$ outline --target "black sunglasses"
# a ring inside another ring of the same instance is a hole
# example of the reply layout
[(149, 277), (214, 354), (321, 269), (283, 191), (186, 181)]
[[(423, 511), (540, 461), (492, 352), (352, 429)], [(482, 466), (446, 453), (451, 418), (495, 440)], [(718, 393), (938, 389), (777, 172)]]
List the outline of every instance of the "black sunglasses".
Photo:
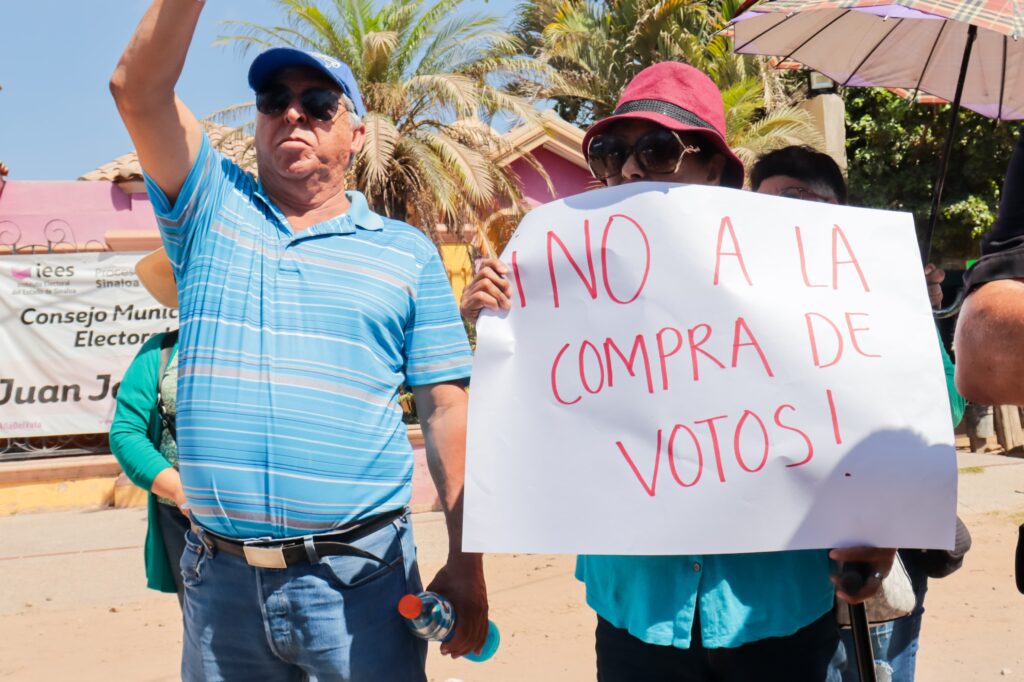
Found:
[(630, 156), (634, 156), (641, 169), (650, 174), (671, 174), (678, 171), (686, 154), (700, 152), (698, 147), (684, 143), (676, 132), (666, 128), (658, 128), (639, 137), (632, 146), (622, 137), (611, 135), (597, 135), (590, 143), (587, 154), (591, 171), (595, 178), (602, 181), (620, 174), (624, 165)]
[[(322, 121), (332, 121), (339, 110), (341, 95), (337, 92), (326, 88), (314, 87), (305, 90), (298, 95), (299, 101), (302, 108), (312, 118)], [(287, 109), (296, 96), (288, 87), (280, 84), (273, 84), (256, 93), (256, 110), (265, 115), (272, 116), (278, 116)]]

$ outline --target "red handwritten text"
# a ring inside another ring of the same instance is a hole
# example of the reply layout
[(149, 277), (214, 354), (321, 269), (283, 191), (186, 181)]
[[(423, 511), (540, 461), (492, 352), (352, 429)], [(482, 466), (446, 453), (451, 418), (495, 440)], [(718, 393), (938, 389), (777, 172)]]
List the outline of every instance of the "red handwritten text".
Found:
[(584, 340), (576, 345), (567, 341), (557, 351), (550, 367), (550, 382), (552, 394), (557, 402), (563, 405), (579, 404), (583, 393), (596, 394), (622, 383), (627, 378), (641, 378), (648, 393), (653, 394), (658, 386), (663, 391), (670, 390), (670, 359), (680, 354), (685, 344), (690, 352), (676, 360), (686, 362), (693, 382), (700, 381), (702, 368), (737, 368), (744, 357), (759, 366), (768, 377), (775, 376), (765, 351), (743, 317), (734, 320), (732, 341), (723, 343), (732, 352), (728, 366), (721, 358), (730, 357), (718, 350), (714, 352), (704, 347), (712, 341), (713, 331), (710, 325), (702, 323), (684, 331), (674, 327), (664, 327), (651, 338), (639, 333), (626, 342), (618, 341), (609, 336), (599, 341)]
[[(808, 465), (815, 457), (815, 446), (809, 433), (791, 421), (799, 411), (791, 404), (780, 404), (768, 417), (747, 408), (736, 415), (722, 415), (691, 421), (692, 425), (677, 423), (668, 428), (660, 428), (656, 431), (653, 460), (641, 454), (642, 448), (616, 440), (615, 447), (646, 494), (651, 497), (657, 496), (662, 455), (666, 454), (672, 479), (680, 488), (692, 488), (703, 479), (706, 457), (713, 457), (718, 482), (727, 483), (730, 476), (739, 473), (756, 474), (765, 470), (773, 459), (778, 459), (787, 469)], [(833, 394), (830, 389), (826, 393), (827, 408), (837, 444), (841, 443), (837, 413)], [(797, 435), (803, 443), (802, 452), (793, 449), (792, 438), (786, 440), (779, 437), (785, 433)], [(731, 452), (723, 452), (722, 431), (731, 432)], [(817, 410), (803, 410), (802, 416), (805, 422), (821, 421), (820, 415), (811, 414)]]

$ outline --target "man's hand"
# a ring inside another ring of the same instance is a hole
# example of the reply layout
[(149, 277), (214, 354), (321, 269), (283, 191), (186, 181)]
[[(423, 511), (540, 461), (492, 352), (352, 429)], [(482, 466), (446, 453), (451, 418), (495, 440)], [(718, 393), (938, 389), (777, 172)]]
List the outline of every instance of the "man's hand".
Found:
[(933, 309), (938, 309), (941, 307), (943, 296), (941, 285), (945, 278), (945, 271), (930, 263), (925, 266), (924, 271), (928, 292), (930, 302)]
[(434, 481), (445, 513), (449, 541), (448, 562), (427, 588), (444, 595), (452, 602), (456, 615), (456, 625), (453, 638), (441, 646), (441, 652), (457, 657), (481, 648), (486, 638), (488, 605), (481, 555), (462, 552), (463, 493), (466, 433), (466, 391), (457, 383), (441, 383), (432, 385), (412, 387), (423, 430), (429, 470)]
[(511, 306), (510, 296), (512, 287), (506, 276), (509, 270), (499, 259), (492, 258), (483, 260), (477, 273), (470, 285), (465, 288), (462, 294), (460, 304), (460, 311), (463, 317), (474, 323), (483, 309), (496, 310), (508, 310)]
[(485, 641), (488, 628), (488, 602), (481, 554), (460, 554), (454, 557), (449, 555), (448, 562), (437, 574), (427, 589), (445, 596), (452, 604), (455, 612), (456, 622), (455, 629), (451, 639), (441, 644), (441, 653), (457, 658), (472, 652), (479, 652)]
[(896, 550), (888, 548), (855, 547), (857, 548), (832, 549), (829, 554), (830, 558), (838, 562), (840, 574), (845, 563), (852, 562), (868, 564), (868, 578), (860, 592), (856, 595), (848, 595), (840, 589), (839, 575), (831, 575), (831, 580), (837, 588), (837, 597), (848, 603), (855, 604), (863, 602), (873, 596), (879, 591), (882, 581), (890, 572), (896, 555)]

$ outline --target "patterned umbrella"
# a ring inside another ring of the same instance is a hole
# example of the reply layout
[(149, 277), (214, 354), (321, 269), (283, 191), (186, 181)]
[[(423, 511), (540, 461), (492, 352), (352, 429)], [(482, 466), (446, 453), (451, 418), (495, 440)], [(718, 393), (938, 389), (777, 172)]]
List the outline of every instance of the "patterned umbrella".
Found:
[(960, 106), (999, 120), (1024, 120), (1024, 0), (778, 0), (761, 3), (732, 22), (736, 53), (785, 56), (827, 75), (840, 85), (903, 88), (940, 97), (953, 103), (950, 128), (934, 194), (931, 219), (922, 239), (922, 256), (928, 257), (955, 132)]
[(797, 0), (778, 0), (770, 5), (763, 5), (758, 8), (758, 12), (777, 12), (786, 13), (811, 9), (867, 9), (893, 7), (897, 6), (922, 12), (946, 19), (973, 24), (979, 28), (1003, 33), (1013, 38), (1024, 37), (1024, 16), (1020, 2), (1012, 0), (824, 0), (817, 1)]

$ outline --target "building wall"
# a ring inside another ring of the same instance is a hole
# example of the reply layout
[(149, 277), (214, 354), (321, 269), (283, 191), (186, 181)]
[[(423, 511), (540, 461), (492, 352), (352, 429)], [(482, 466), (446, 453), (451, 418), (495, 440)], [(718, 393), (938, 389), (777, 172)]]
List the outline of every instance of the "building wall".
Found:
[(841, 97), (835, 94), (826, 94), (816, 96), (799, 103), (797, 107), (807, 112), (811, 117), (814, 125), (818, 130), (825, 142), (824, 152), (832, 156), (845, 174), (847, 170), (847, 161), (845, 145), (846, 139), (845, 104)]
[(0, 198), (0, 249), (6, 246), (55, 243), (76, 244), (81, 247), (104, 248), (108, 231), (136, 231), (140, 233), (155, 233), (157, 227), (151, 204), (145, 194), (127, 194), (110, 182), (56, 181), (8, 181)]
[(440, 250), (444, 265), (448, 273), (456, 300), (460, 299), (463, 290), (471, 281), (475, 270), (469, 245), (464, 243), (448, 243), (441, 245)]
[[(10, 253), (14, 246), (65, 244), (68, 250), (81, 249), (146, 251), (159, 246), (156, 222), (150, 201), (145, 193), (128, 194), (109, 181), (13, 181), (7, 183), (0, 198), (0, 253)], [(586, 190), (593, 179), (587, 171), (544, 148), (538, 148), (532, 154), (547, 171), (555, 190), (553, 196), (541, 175), (522, 159), (513, 162), (512, 167), (521, 179), (525, 200), (532, 207)], [(468, 244), (448, 243), (441, 246), (441, 252), (457, 299), (472, 278), (474, 266)]]
[(556, 191), (553, 197), (543, 178), (538, 172), (522, 159), (515, 160), (510, 166), (521, 179), (524, 197), (532, 208), (558, 198), (574, 195), (586, 190), (592, 181), (592, 177), (588, 171), (557, 155), (542, 147), (531, 152), (548, 174)]

